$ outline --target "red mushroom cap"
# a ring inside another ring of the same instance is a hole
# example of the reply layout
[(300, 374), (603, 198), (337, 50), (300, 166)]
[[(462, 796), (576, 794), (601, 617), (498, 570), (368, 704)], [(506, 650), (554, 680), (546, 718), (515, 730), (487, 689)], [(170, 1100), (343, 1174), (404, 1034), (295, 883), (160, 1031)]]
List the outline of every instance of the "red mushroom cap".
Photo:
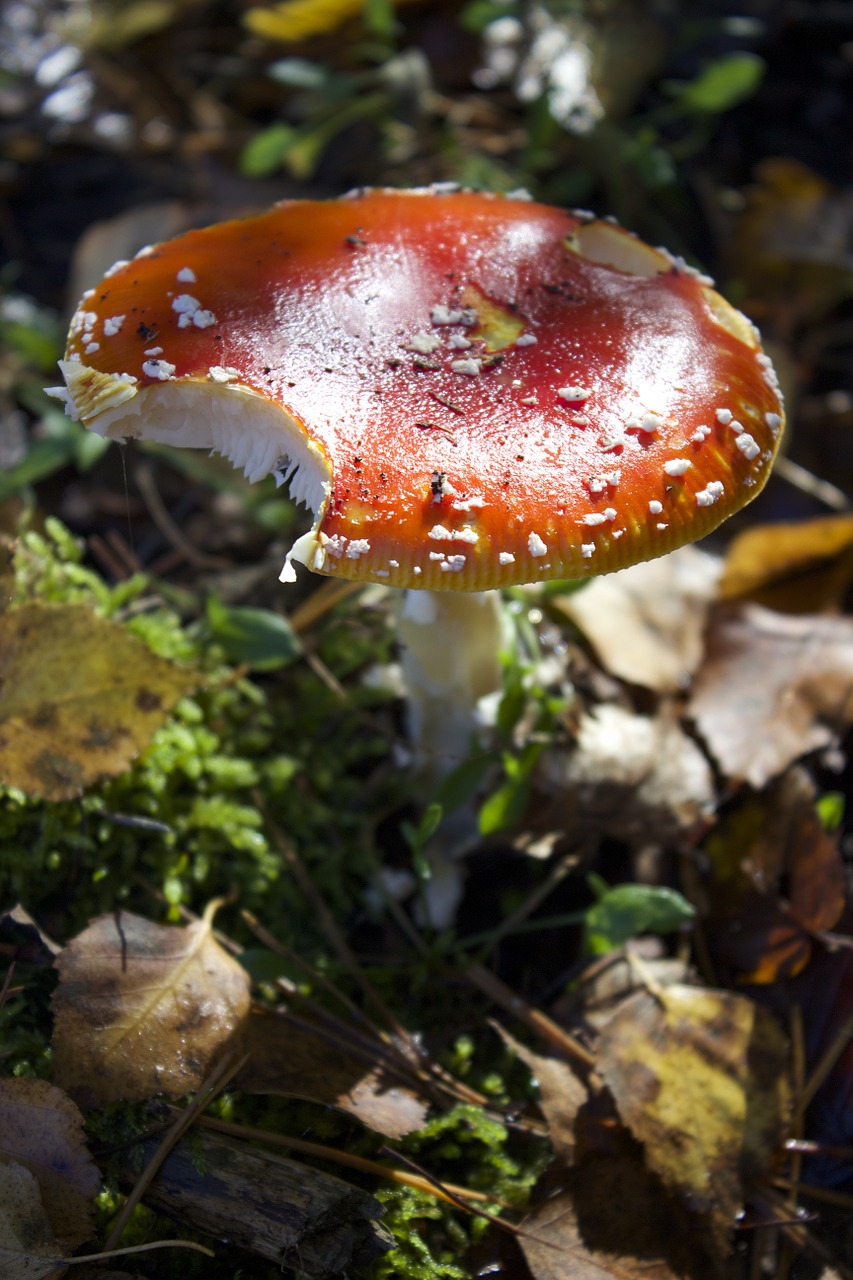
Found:
[(68, 410), (105, 435), (144, 437), (218, 449), (256, 478), (270, 471), (287, 473), (293, 495), (314, 508), (315, 524), (290, 553), (317, 572), (428, 589), (476, 590), (526, 581), (604, 573), (663, 553), (706, 534), (758, 493), (768, 474), (783, 424), (779, 386), (753, 326), (691, 269), (612, 224), (512, 197), (432, 191), (363, 191), (332, 202), (286, 201), (260, 216), (188, 233), (118, 265), (82, 302), (74, 318), (64, 369)]

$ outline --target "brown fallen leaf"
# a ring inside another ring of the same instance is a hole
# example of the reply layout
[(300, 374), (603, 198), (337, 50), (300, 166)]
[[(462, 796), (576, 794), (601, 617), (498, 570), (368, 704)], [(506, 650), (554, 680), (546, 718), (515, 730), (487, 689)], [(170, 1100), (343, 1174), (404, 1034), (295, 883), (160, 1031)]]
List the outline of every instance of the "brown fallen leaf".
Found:
[(758, 790), (802, 755), (834, 745), (853, 719), (853, 619), (822, 616), (784, 616), (752, 604), (724, 606), (715, 611), (708, 631), (707, 657), (695, 680), (688, 711), (725, 777), (737, 781), (747, 781)]
[[(727, 814), (706, 842), (707, 873), (700, 879), (699, 892), (704, 900), (707, 929), (715, 963), (730, 979), (742, 983), (767, 984), (791, 978), (802, 970), (812, 956), (813, 940), (835, 927), (845, 908), (845, 873), (837, 835), (827, 832), (815, 808), (815, 786), (802, 768), (794, 767), (759, 795), (751, 795)], [(698, 869), (687, 868), (688, 875), (699, 877)]]
[(250, 1002), (248, 973), (216, 942), (212, 932), (213, 903), (202, 919), (184, 928), (158, 925), (124, 911), (98, 918), (63, 950), (56, 962), (61, 981), (54, 997), (54, 1079), (85, 1107), (118, 1100), (137, 1101), (161, 1092), (176, 1098), (199, 1086), (213, 1063), (228, 1047), (238, 1045), (245, 1034)]
[(587, 1088), (565, 1061), (536, 1054), (519, 1042), (497, 1023), (493, 1023), (494, 1028), (509, 1047), (528, 1067), (539, 1088), (539, 1105), (548, 1127), (548, 1135), (555, 1153), (565, 1165), (573, 1163), (576, 1142), (575, 1125), (578, 1112), (587, 1097)]
[(43, 1205), (53, 1233), (63, 1253), (71, 1252), (92, 1235), (91, 1202), (101, 1187), (100, 1175), (86, 1148), (83, 1132), (83, 1118), (77, 1106), (58, 1088), (43, 1080), (0, 1078), (0, 1161), (17, 1163), (29, 1169), (37, 1180)]
[(373, 1067), (338, 1043), (330, 1043), (321, 1026), (313, 1030), (302, 1022), (289, 1021), (287, 1014), (277, 1015), (261, 1011), (252, 1013), (248, 1026), (247, 1051), (250, 1059), (238, 1078), (238, 1086), (248, 1092), (292, 1096), (339, 1108), (353, 1115), (368, 1127), (393, 1140), (423, 1127), (428, 1107), (412, 1090), (395, 1081), (379, 1066)]
[(0, 615), (0, 781), (53, 802), (73, 798), (99, 779), (121, 773), (148, 743), (176, 701), (196, 682), (192, 674), (153, 654), (147, 646), (116, 623), (101, 617), (84, 604), (49, 604), (33, 602)]
[(39, 1194), (39, 1186), (33, 1174), (22, 1165), (14, 1163), (0, 1163), (0, 1274), (4, 1280), (56, 1280), (66, 1273), (67, 1267), (56, 1259), (62, 1258), (62, 1251), (53, 1234)]
[(716, 802), (711, 767), (701, 750), (685, 733), (672, 714), (636, 715), (615, 704), (602, 703), (580, 717), (573, 750), (546, 750), (540, 761), (537, 782), (543, 794), (533, 819), (534, 829), (560, 830), (566, 838), (581, 840), (606, 836), (631, 843), (676, 842), (705, 827)]
[(37, 969), (51, 967), (61, 947), (51, 939), (21, 905), (17, 905), (9, 910), (0, 913), (0, 948), (17, 962), (22, 963)]
[(732, 541), (726, 555), (720, 587), (721, 597), (726, 600), (747, 599), (784, 613), (814, 613), (839, 609), (853, 580), (853, 515), (841, 514), (804, 521), (760, 525), (745, 530)]
[(853, 224), (853, 198), (847, 188), (836, 188), (799, 161), (786, 157), (770, 157), (756, 165), (755, 182), (744, 190), (745, 207), (737, 219), (729, 244), (730, 268), (747, 292), (746, 309), (760, 323), (766, 317), (773, 329), (790, 332), (801, 325), (821, 319), (853, 291), (853, 256), (850, 252), (850, 231)]
[(552, 598), (548, 605), (573, 621), (589, 642), (603, 668), (620, 679), (662, 692), (675, 692), (682, 689), (702, 658), (704, 625), (708, 608), (715, 595), (720, 572), (719, 560), (693, 547), (685, 547), (668, 555), (592, 580), (580, 591)]
[(665, 1258), (673, 1233), (672, 1204), (657, 1183), (649, 1187), (649, 1176), (639, 1160), (618, 1163), (612, 1159), (587, 1164), (582, 1174), (571, 1179), (571, 1189), (562, 1189), (544, 1199), (523, 1221), (519, 1242), (534, 1280), (675, 1280), (686, 1273), (673, 1267)]
[(772, 1015), (749, 999), (726, 992), (676, 985), (638, 993), (626, 999), (602, 1031), (596, 1068), (613, 1095), (621, 1118), (644, 1149), (647, 1166), (695, 1212), (707, 1217), (720, 1249), (725, 1252), (749, 1183), (765, 1172), (784, 1135), (790, 1098), (785, 1037)]

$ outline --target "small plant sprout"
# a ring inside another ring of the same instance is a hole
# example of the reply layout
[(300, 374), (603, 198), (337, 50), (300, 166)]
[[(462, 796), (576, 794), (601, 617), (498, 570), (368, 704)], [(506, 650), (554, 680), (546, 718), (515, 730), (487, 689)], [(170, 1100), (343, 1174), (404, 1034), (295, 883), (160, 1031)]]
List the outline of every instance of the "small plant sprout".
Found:
[(464, 753), (469, 742), (459, 737), (480, 695), (497, 687), (503, 630), (493, 589), (548, 579), (588, 577), (657, 556), (705, 535), (761, 491), (784, 425), (780, 389), (755, 329), (694, 270), (608, 221), (534, 203), (523, 192), (501, 197), (442, 187), (406, 191), (360, 190), (334, 202), (285, 201), (259, 216), (190, 232), (118, 265), (82, 299), (72, 323), (57, 396), (72, 417), (111, 439), (133, 437), (216, 450), (254, 480), (272, 472), (313, 515), (313, 525), (288, 551), (281, 578), (293, 580), (297, 564), (321, 574), (408, 589), (401, 615), (419, 754)]

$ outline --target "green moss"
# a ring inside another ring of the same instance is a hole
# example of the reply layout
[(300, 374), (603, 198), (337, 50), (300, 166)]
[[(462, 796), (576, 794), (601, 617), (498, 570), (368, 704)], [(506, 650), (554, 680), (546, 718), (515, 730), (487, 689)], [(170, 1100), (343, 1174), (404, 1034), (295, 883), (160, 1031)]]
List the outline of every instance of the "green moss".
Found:
[[(211, 896), (233, 893), (291, 945), (319, 946), (316, 922), (286, 882), (280, 853), (272, 844), (256, 801), (259, 792), (273, 817), (299, 846), (303, 859), (316, 866), (332, 907), (345, 915), (352, 910), (364, 877), (365, 788), (361, 773), (388, 749), (383, 736), (365, 731), (357, 716), (306, 667), (265, 680), (236, 675), (198, 622), (185, 623), (141, 575), (111, 587), (82, 563), (82, 548), (57, 520), (48, 519), (43, 533), (24, 532), (15, 548), (12, 605), (32, 599), (84, 602), (124, 625), (158, 654), (199, 672), (199, 689), (181, 700), (132, 769), (70, 803), (47, 805), (8, 788), (0, 791), (0, 885), (4, 899), (21, 899), (36, 915), (63, 900), (59, 936), (69, 936), (95, 914), (123, 904), (152, 914), (152, 889), (162, 891), (174, 914), (180, 903), (199, 909)], [(330, 648), (345, 651), (336, 636)]]

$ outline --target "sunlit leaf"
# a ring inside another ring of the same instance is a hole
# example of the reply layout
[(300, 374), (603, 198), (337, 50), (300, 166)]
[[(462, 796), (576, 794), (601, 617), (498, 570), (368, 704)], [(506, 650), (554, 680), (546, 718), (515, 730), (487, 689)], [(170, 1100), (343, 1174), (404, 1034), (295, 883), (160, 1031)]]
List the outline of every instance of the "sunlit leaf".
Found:
[(678, 89), (677, 94), (680, 104), (691, 111), (716, 114), (729, 110), (751, 96), (758, 88), (766, 69), (765, 62), (757, 55), (743, 51), (729, 54), (712, 63), (690, 83)]
[(694, 917), (694, 909), (680, 893), (667, 887), (625, 883), (608, 889), (587, 912), (585, 919), (585, 947), (591, 953), (598, 956), (617, 949), (629, 940), (643, 933), (665, 934), (680, 929)]
[(644, 1147), (646, 1162), (667, 1187), (686, 1199), (693, 1211), (709, 1218), (719, 1245), (725, 1249), (750, 1182), (766, 1170), (782, 1138), (789, 1108), (786, 1041), (780, 1026), (767, 1011), (744, 997), (726, 992), (676, 985), (640, 992), (624, 1001), (602, 1032), (596, 1067), (614, 1096), (622, 1120)]
[(164, 721), (172, 705), (196, 682), (192, 674), (159, 657), (118, 624), (98, 616), (87, 605), (30, 603), (0, 616), (0, 781), (50, 800), (73, 798), (98, 779), (123, 772)]
[(782, 522), (755, 526), (744, 531), (733, 540), (726, 554), (720, 588), (724, 599), (749, 599), (770, 608), (789, 613), (818, 613), (825, 609), (834, 610), (841, 605), (853, 579), (853, 515), (843, 514), (802, 521)]
[(83, 1105), (144, 1099), (160, 1092), (176, 1098), (199, 1086), (216, 1058), (243, 1039), (250, 1007), (248, 973), (215, 941), (210, 915), (184, 928), (157, 925), (131, 913), (117, 912), (97, 919), (65, 948), (56, 962), (61, 981), (54, 998), (54, 1079)]
[(229, 660), (263, 671), (276, 669), (294, 660), (300, 653), (299, 641), (286, 618), (269, 609), (225, 606), (214, 594), (207, 599), (206, 617), (214, 638), (223, 648)]

